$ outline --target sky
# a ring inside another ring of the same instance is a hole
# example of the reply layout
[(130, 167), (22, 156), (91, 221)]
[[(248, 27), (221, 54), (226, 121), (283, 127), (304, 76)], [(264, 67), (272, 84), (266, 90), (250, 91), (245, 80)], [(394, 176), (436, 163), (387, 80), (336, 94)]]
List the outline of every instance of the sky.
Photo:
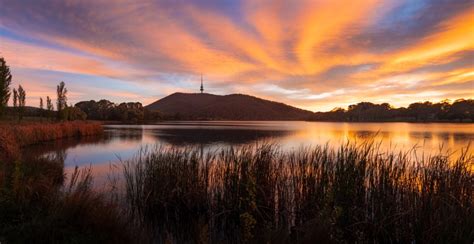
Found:
[(175, 92), (199, 92), (200, 74), (203, 74), (205, 92), (222, 95), (236, 93), (248, 94), (314, 111), (327, 111), (363, 101), (378, 103), (388, 102), (396, 107), (405, 106), (413, 102), (429, 100), (435, 102), (445, 99), (474, 98), (474, 1), (470, 0), (301, 0), (243, 0), (237, 1), (219, 0), (0, 0), (0, 57), (4, 57), (11, 69), (14, 86), (22, 85), (27, 91), (27, 106), (39, 106), (39, 97), (55, 97), (56, 84), (64, 80), (68, 89), (69, 103), (73, 104), (79, 101), (107, 99), (114, 102), (139, 101), (145, 105)]

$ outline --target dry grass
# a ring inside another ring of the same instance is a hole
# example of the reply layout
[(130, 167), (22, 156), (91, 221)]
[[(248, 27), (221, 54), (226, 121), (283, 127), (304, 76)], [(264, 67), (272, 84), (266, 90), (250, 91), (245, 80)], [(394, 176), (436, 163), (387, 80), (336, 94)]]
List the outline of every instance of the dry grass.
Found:
[(0, 124), (0, 159), (3, 157), (7, 162), (15, 159), (19, 156), (21, 147), (40, 143), (46, 141), (50, 141), (63, 138), (76, 137), (80, 137), (101, 134), (103, 130), (101, 123), (78, 121), (70, 121), (72, 122), (49, 123), (23, 123), (21, 124), (5, 123)]

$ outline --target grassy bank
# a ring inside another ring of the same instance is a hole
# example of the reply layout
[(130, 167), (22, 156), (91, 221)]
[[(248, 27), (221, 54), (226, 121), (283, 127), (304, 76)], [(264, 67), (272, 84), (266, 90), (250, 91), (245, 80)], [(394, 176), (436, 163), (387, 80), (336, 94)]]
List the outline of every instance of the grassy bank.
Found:
[(63, 168), (63, 155), (59, 154), (52, 156), (26, 160), (17, 160), (13, 163), (6, 166), (2, 172), (4, 177), (0, 185), (0, 242), (5, 243), (132, 243), (132, 231), (122, 217), (122, 210), (114, 200), (103, 193), (97, 193), (91, 189), (91, 173), (89, 169), (76, 170), (65, 183)]
[(133, 160), (125, 163), (126, 194), (129, 212), (136, 223), (148, 231), (153, 238), (159, 242), (174, 241), (178, 243), (189, 241), (202, 243), (217, 242), (328, 243), (471, 243), (474, 237), (473, 156), (464, 154), (455, 160), (445, 156), (434, 156), (426, 158), (416, 158), (404, 153), (383, 153), (369, 143), (361, 146), (346, 144), (334, 150), (324, 147), (306, 148), (290, 152), (284, 152), (271, 145), (255, 147), (230, 148), (202, 155), (198, 148), (159, 148), (143, 151)]
[(63, 138), (79, 138), (102, 133), (102, 127), (99, 123), (81, 122), (66, 122), (62, 123), (26, 123), (17, 125), (8, 123), (0, 124), (0, 243), (132, 243), (130, 228), (122, 217), (122, 210), (114, 200), (103, 193), (98, 193), (91, 189), (92, 179), (90, 169), (77, 170), (66, 179), (64, 172), (64, 151), (59, 150), (56, 154), (45, 157), (36, 157), (21, 153), (21, 147)]
[(45, 122), (41, 123), (32, 123), (34, 122), (20, 124), (8, 123), (0, 123), (0, 159), (11, 160), (15, 159), (19, 156), (21, 147), (64, 138), (80, 137), (100, 134), (104, 131), (100, 123), (79, 121), (70, 121), (72, 122), (49, 123)]

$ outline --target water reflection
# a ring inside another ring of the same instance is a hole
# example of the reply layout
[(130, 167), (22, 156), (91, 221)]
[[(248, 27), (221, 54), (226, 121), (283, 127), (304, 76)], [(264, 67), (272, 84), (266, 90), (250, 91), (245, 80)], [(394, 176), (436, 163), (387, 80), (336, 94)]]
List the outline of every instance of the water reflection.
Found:
[(120, 129), (106, 130), (106, 131), (105, 137), (113, 139), (118, 141), (133, 142), (140, 142), (143, 138), (143, 132), (142, 128), (122, 128), (124, 129)]
[(235, 130), (226, 130), (204, 129), (164, 129), (153, 133), (157, 140), (158, 141), (167, 143), (173, 145), (181, 146), (182, 145), (201, 145), (224, 144), (238, 145), (251, 143), (255, 141), (276, 139), (278, 137), (282, 137), (290, 134), (290, 131), (266, 130), (249, 130), (245, 129)]
[(348, 140), (358, 142), (373, 138), (382, 141), (381, 146), (383, 150), (405, 150), (417, 147), (419, 152), (427, 154), (437, 153), (441, 147), (452, 152), (459, 152), (461, 148), (466, 147), (474, 138), (474, 130), (471, 124), (441, 124), (433, 123), (423, 124), (401, 123), (332, 123), (310, 122), (254, 122), (216, 121), (214, 122), (170, 122), (153, 125), (112, 125), (106, 126), (105, 133), (102, 137), (89, 137), (78, 140), (61, 140), (47, 143), (27, 148), (28, 153), (34, 155), (41, 155), (61, 150), (66, 152), (64, 163), (66, 172), (73, 170), (75, 166), (87, 166), (92, 165), (94, 174), (103, 178), (110, 170), (110, 165), (130, 158), (142, 147), (154, 145), (158, 143), (172, 146), (199, 145), (203, 150), (216, 149), (224, 146), (249, 144), (264, 141), (278, 143), (285, 151), (304, 146), (323, 144), (327, 143), (331, 146), (336, 146)]

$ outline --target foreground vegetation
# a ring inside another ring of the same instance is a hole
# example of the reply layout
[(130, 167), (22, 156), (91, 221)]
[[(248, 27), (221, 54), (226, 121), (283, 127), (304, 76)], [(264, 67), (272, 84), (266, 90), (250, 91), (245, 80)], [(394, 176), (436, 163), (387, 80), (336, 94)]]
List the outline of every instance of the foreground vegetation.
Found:
[(63, 155), (60, 153), (49, 157), (35, 158), (26, 158), (5, 164), (0, 160), (0, 225), (0, 242), (5, 243), (132, 243), (131, 234), (132, 229), (123, 221), (121, 209), (115, 201), (103, 194), (93, 191), (91, 185), (92, 181), (90, 169), (76, 170), (65, 183), (63, 168)]
[(92, 178), (90, 169), (77, 170), (66, 180), (64, 170), (65, 151), (59, 151), (48, 156), (39, 157), (22, 153), (22, 148), (26, 146), (64, 138), (85, 138), (92, 135), (101, 134), (103, 130), (101, 124), (97, 123), (74, 121), (76, 122), (46, 123), (24, 123), (20, 124), (4, 123), (0, 124), (0, 243), (131, 243), (131, 229), (121, 216), (122, 210), (114, 200), (106, 195), (92, 190)]
[(332, 243), (472, 243), (474, 236), (473, 156), (465, 152), (455, 160), (446, 155), (419, 158), (411, 157), (411, 152), (398, 154), (381, 152), (371, 142), (362, 145), (346, 144), (335, 149), (320, 146), (290, 151), (280, 150), (276, 145), (260, 145), (229, 148), (204, 153), (197, 147), (180, 148), (159, 146), (142, 150), (132, 159), (123, 163), (123, 180), (114, 186), (123, 191), (113, 192), (103, 189), (98, 192), (91, 187), (92, 179), (90, 169), (77, 170), (65, 179), (63, 170), (64, 151), (45, 157), (29, 157), (25, 155), (10, 161), (0, 161), (0, 241), (8, 243), (195, 243), (313, 243), (317, 242)]
[(263, 145), (256, 147), (228, 148), (221, 151), (202, 154), (198, 148), (171, 148), (159, 147), (153, 150), (144, 150), (134, 159), (126, 162), (125, 170), (126, 188), (126, 197), (130, 214), (135, 223), (147, 230), (152, 239), (165, 243), (170, 241), (181, 243), (189, 241), (203, 243), (209, 242), (306, 243), (330, 242), (339, 243), (470, 243), (474, 240), (473, 157), (464, 153), (457, 159), (451, 160), (446, 156), (434, 156), (426, 158), (414, 158), (408, 153), (382, 153), (372, 143), (361, 145), (345, 144), (334, 150), (327, 147), (303, 148), (297, 151), (284, 152), (272, 145)]

